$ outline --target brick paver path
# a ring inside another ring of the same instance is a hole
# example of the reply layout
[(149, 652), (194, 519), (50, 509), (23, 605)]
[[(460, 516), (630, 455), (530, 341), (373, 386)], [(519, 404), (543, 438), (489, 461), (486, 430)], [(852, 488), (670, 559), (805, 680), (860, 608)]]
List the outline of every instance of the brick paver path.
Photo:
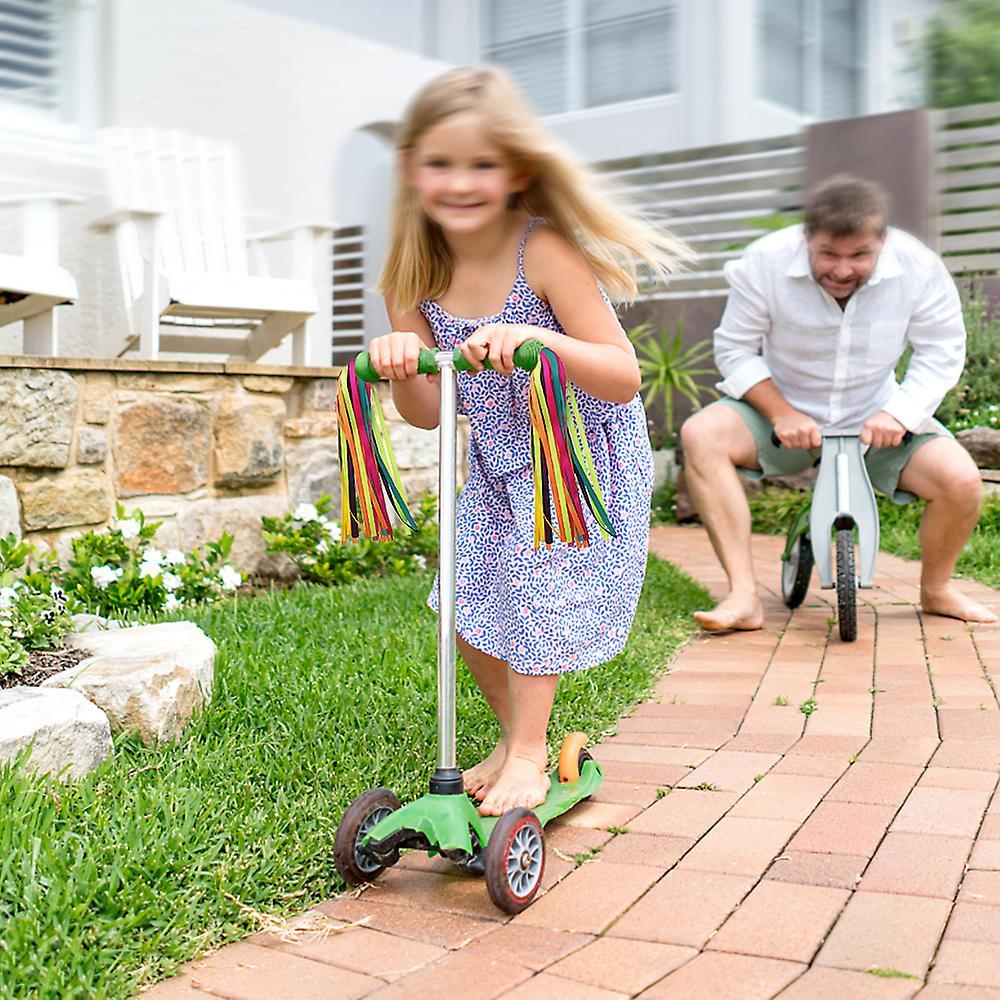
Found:
[[(285, 934), (263, 933), (222, 950), (143, 995), (155, 999), (216, 996), (254, 1000), (378, 997), (594, 1000), (627, 997), (715, 1000), (769, 998), (992, 998), (1000, 1000), (1000, 710), (1000, 627), (975, 628), (917, 612), (917, 565), (881, 554), (873, 591), (860, 591), (858, 641), (844, 645), (830, 626), (832, 592), (814, 590), (794, 615), (785, 610), (776, 591), (780, 540), (759, 536), (753, 550), (765, 591), (767, 627), (759, 632), (698, 639), (684, 650), (654, 691), (595, 751), (607, 775), (600, 793), (548, 827), (545, 891), (528, 910), (511, 919), (492, 908), (481, 880), (457, 877), (442, 863), (412, 854), (368, 889), (331, 899), (289, 925)], [(701, 528), (661, 528), (653, 532), (652, 548), (717, 592), (724, 580)], [(961, 587), (997, 608), (1000, 595), (975, 584)]]

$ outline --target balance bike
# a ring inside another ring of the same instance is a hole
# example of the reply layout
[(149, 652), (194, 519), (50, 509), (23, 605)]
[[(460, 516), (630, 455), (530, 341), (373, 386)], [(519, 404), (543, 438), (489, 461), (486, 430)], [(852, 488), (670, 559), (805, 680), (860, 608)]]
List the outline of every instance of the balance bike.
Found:
[[(518, 913), (530, 904), (540, 888), (545, 864), (544, 825), (596, 791), (604, 781), (601, 768), (586, 749), (586, 734), (571, 733), (562, 744), (557, 767), (550, 772), (551, 788), (544, 802), (533, 810), (518, 807), (498, 817), (480, 815), (464, 789), (456, 758), (456, 668), (455, 555), (457, 370), (473, 369), (460, 352), (424, 350), (420, 351), (419, 372), (440, 375), (439, 478), (439, 606), (437, 652), (437, 766), (429, 780), (429, 793), (404, 806), (392, 791), (378, 786), (360, 794), (344, 812), (335, 837), (334, 858), (337, 871), (351, 885), (370, 882), (399, 860), (401, 851), (415, 849), (448, 858), (461, 874), (485, 876), (487, 891), (495, 906), (508, 913)], [(528, 342), (515, 351), (515, 364), (528, 371), (535, 365), (539, 345)], [(369, 383), (379, 379), (365, 351), (354, 362), (358, 378)]]
[[(857, 434), (824, 433), (818, 465), (819, 471), (810, 506), (800, 511), (790, 525), (782, 555), (781, 589), (784, 602), (792, 610), (801, 604), (808, 590), (814, 562), (818, 570), (822, 589), (831, 589), (836, 585), (839, 635), (842, 641), (849, 642), (857, 638), (857, 587), (870, 589), (879, 542), (879, 519), (874, 493), (863, 459), (864, 449)], [(855, 570), (855, 530), (860, 557), (860, 579)], [(836, 567), (835, 582), (831, 554), (831, 536), (834, 540)], [(772, 433), (772, 442), (780, 448), (778, 437)]]

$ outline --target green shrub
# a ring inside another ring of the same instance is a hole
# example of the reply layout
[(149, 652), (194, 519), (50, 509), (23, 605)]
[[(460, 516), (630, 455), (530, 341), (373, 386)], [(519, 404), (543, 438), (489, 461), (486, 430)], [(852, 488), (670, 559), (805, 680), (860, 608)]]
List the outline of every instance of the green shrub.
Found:
[(227, 562), (234, 538), (225, 532), (220, 540), (186, 552), (170, 548), (165, 554), (150, 544), (160, 523), (147, 521), (140, 509), (125, 518), (122, 506), (118, 505), (116, 522), (103, 532), (89, 531), (72, 540), (73, 557), (61, 575), (67, 596), (83, 610), (107, 617), (132, 618), (144, 614), (175, 610), (192, 603), (211, 602), (238, 588), (243, 582), (243, 573)]
[(945, 397), (936, 413), (937, 419), (954, 431), (977, 425), (997, 426), (1000, 413), (1000, 390), (997, 379), (997, 366), (1000, 362), (1000, 313), (995, 302), (988, 301), (977, 286), (971, 286), (963, 306), (967, 335), (965, 367), (959, 382)]
[(306, 581), (330, 585), (341, 585), (372, 575), (391, 575), (422, 570), (435, 561), (437, 553), (436, 498), (426, 493), (414, 515), (418, 528), (414, 533), (401, 526), (390, 542), (373, 542), (363, 539), (355, 543), (342, 543), (340, 528), (326, 516), (332, 502), (329, 495), (323, 493), (315, 504), (300, 504), (282, 518), (263, 517), (263, 536), (268, 553), (282, 552), (291, 558)]
[(34, 546), (18, 539), (11, 533), (0, 540), (0, 674), (21, 671), (28, 660), (27, 651), (57, 647), (72, 625), (65, 593), (55, 582), (51, 569), (55, 558), (53, 553), (39, 555)]

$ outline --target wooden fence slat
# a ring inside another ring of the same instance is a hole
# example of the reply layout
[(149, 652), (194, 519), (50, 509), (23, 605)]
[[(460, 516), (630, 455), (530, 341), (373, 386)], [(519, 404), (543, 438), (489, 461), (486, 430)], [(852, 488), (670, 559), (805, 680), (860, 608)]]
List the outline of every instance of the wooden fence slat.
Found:
[(953, 233), (968, 230), (978, 230), (994, 228), (1000, 228), (1000, 191), (996, 195), (998, 201), (997, 210), (960, 213), (951, 215), (943, 214), (940, 218), (940, 232), (945, 233)]
[(991, 272), (1000, 270), (1000, 252), (989, 254), (982, 254), (966, 256), (943, 256), (945, 263), (952, 274), (964, 273)]
[(938, 176), (941, 190), (952, 191), (957, 188), (974, 187), (1000, 187), (1000, 167), (994, 167), (950, 172)]
[(658, 154), (632, 157), (609, 161), (603, 161), (593, 166), (600, 172), (616, 172), (672, 163), (701, 160), (713, 157), (724, 157), (789, 148), (802, 145), (801, 135), (789, 135), (714, 146), (672, 151)]
[(943, 253), (961, 250), (969, 250), (988, 251), (1000, 253), (1000, 230), (990, 230), (984, 232), (945, 236), (940, 239), (940, 246)]
[[(976, 191), (958, 192), (947, 194), (939, 194), (938, 199), (939, 209), (943, 212), (952, 212), (965, 209), (986, 208), (1000, 208), (1000, 192), (996, 188)], [(953, 216), (948, 216), (949, 225)]]
[(990, 102), (953, 108), (942, 109), (939, 113), (943, 121), (948, 124), (952, 124), (987, 119), (1000, 119), (1000, 101), (996, 102)]
[[(947, 152), (938, 154), (938, 166), (947, 172), (955, 168), (972, 166), (984, 164), (1000, 164), (1000, 129), (998, 129), (997, 142), (992, 145), (979, 146), (955, 152)], [(949, 177), (961, 177), (961, 172), (957, 171), (953, 174), (949, 174)]]

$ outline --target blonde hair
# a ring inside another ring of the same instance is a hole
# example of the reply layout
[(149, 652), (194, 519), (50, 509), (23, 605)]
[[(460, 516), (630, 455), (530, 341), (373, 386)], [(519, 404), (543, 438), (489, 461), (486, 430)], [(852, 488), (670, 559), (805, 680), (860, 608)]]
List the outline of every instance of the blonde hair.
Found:
[(416, 307), (422, 299), (436, 299), (448, 289), (454, 268), (451, 253), (440, 227), (428, 220), (418, 205), (415, 192), (407, 184), (402, 159), (429, 130), (454, 115), (471, 112), (480, 116), (493, 141), (504, 151), (513, 167), (532, 175), (527, 188), (517, 196), (519, 204), (533, 216), (540, 216), (578, 252), (611, 298), (621, 302), (637, 295), (637, 259), (645, 264), (655, 277), (663, 277), (680, 269), (680, 261), (693, 259), (691, 251), (681, 242), (618, 205), (603, 185), (544, 130), (505, 72), (495, 67), (453, 69), (431, 80), (413, 99), (399, 128), (396, 145), (400, 155), (391, 221), (389, 252), (376, 288), (383, 294), (390, 294), (394, 309), (404, 312)]

